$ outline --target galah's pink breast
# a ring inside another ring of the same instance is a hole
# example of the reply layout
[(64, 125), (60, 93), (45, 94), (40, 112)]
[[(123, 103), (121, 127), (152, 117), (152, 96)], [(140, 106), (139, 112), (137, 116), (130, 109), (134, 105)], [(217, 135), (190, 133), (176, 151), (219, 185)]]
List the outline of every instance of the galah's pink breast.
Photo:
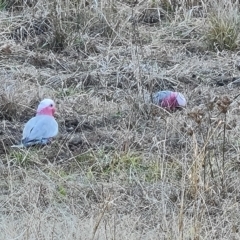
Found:
[(178, 103), (176, 97), (177, 97), (177, 93), (173, 92), (171, 94), (163, 99), (161, 103), (161, 107), (171, 109), (171, 110), (176, 108), (177, 106), (178, 108)]

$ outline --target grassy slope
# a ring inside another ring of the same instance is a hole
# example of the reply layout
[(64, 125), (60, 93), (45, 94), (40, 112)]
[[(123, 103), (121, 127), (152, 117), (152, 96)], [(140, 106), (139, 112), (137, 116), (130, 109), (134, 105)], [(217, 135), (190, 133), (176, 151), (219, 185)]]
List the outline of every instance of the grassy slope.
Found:
[[(91, 3), (87, 1), (34, 1), (18, 2), (14, 6), (10, 0), (0, 14), (0, 78), (1, 103), (0, 142), (0, 239), (239, 239), (239, 170), (239, 99), (232, 99), (240, 92), (237, 85), (219, 86), (219, 80), (230, 81), (239, 75), (239, 49), (218, 51), (208, 50), (206, 38), (212, 48), (213, 33), (207, 29), (214, 21), (208, 21), (212, 9), (207, 2), (200, 7), (187, 1), (179, 7), (166, 1), (137, 3), (109, 1)], [(19, 141), (24, 123), (33, 115), (39, 100), (44, 97), (54, 98), (58, 105), (57, 119), (61, 129), (59, 136), (52, 144), (41, 149), (16, 150), (9, 147)], [(149, 103), (149, 93), (167, 88), (183, 92), (189, 101), (186, 110), (169, 113)], [(236, 9), (232, 4), (228, 16), (234, 16)], [(156, 24), (146, 24), (147, 19), (156, 19)], [(227, 39), (227, 45), (236, 46)]]

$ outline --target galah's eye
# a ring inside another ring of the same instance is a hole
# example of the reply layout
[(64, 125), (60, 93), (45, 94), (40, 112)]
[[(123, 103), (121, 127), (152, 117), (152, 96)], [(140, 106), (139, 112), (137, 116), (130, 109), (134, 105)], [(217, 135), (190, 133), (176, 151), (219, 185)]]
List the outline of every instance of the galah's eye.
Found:
[(53, 107), (53, 104), (50, 104), (50, 107)]

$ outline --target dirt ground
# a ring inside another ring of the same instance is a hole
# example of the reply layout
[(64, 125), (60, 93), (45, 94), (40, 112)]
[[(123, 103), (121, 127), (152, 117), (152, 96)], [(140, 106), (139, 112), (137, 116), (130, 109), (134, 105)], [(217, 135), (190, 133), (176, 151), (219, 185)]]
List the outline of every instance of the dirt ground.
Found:
[[(240, 99), (239, 95), (240, 63), (239, 47), (229, 50), (209, 49), (206, 38), (210, 9), (207, 1), (181, 1), (156, 1), (151, 2), (115, 1), (96, 2), (70, 0), (62, 1), (18, 1), (0, 1), (0, 167), (0, 239), (231, 239), (239, 239), (240, 189), (239, 129)], [(50, 145), (25, 149), (15, 149), (10, 146), (20, 142), (23, 126), (35, 113), (38, 102), (44, 98), (53, 98), (57, 105), (56, 119), (60, 127), (59, 135)], [(181, 111), (169, 112), (151, 103), (151, 96), (154, 92), (167, 89), (182, 92), (187, 98), (187, 107)]]

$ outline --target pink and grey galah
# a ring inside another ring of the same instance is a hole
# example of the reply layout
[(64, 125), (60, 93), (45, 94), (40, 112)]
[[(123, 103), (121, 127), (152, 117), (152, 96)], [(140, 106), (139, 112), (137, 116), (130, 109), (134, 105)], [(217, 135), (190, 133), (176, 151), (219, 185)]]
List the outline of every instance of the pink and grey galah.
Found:
[(163, 108), (165, 108), (169, 110), (174, 110), (178, 108), (185, 107), (187, 102), (185, 98), (181, 93), (177, 92), (170, 91), (166, 90), (168, 91), (160, 91), (154, 94), (153, 95), (153, 103)]
[(20, 145), (15, 146), (18, 147), (24, 146), (27, 147), (34, 145), (44, 145), (50, 142), (51, 138), (55, 137), (58, 133), (58, 124), (54, 118), (54, 114), (56, 110), (54, 101), (50, 99), (43, 99), (38, 106), (36, 116), (32, 118), (26, 123), (24, 129), (23, 128), (22, 144)]

